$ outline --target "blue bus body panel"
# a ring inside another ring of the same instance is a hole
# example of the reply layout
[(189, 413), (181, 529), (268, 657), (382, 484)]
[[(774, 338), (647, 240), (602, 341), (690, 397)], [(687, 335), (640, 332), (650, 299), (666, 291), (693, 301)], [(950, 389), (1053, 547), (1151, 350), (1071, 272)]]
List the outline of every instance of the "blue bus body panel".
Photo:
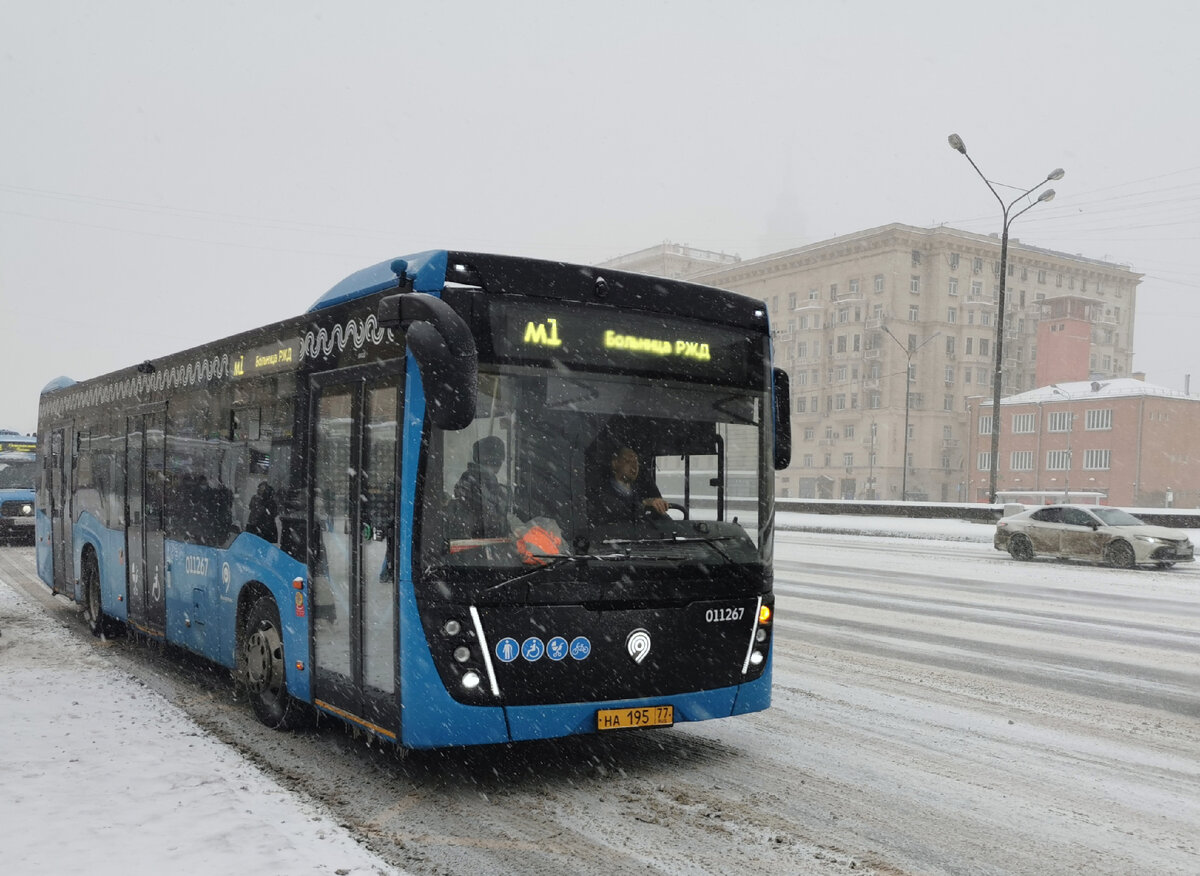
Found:
[(309, 309), (309, 313), (399, 286), (396, 268), (400, 266), (407, 276), (413, 279), (413, 290), (419, 292), (435, 292), (443, 289), (448, 257), (446, 250), (432, 250), (382, 262), (354, 273), (338, 283), (316, 301)]
[(125, 532), (107, 528), (90, 511), (80, 513), (79, 519), (72, 528), (74, 597), (77, 602), (83, 601), (81, 578), (83, 549), (90, 544), (96, 554), (100, 577), (101, 597), (105, 615), (124, 623), (128, 618), (128, 611), (125, 554)]
[(35, 511), (35, 549), (37, 572), (40, 579), (49, 587), (53, 587), (52, 552), (50, 519), (41, 508), (37, 507)]
[[(165, 540), (164, 547), (166, 574), (166, 640), (228, 668), (235, 666), (238, 597), (247, 582), (259, 582), (271, 592), (279, 609), (285, 654), (308, 655), (309, 614), (307, 568), (275, 546), (254, 535), (242, 533), (225, 549)], [(84, 511), (73, 528), (75, 599), (82, 602), (80, 578), (83, 549), (90, 545), (97, 554), (102, 598), (106, 615), (121, 622), (128, 622), (128, 610), (124, 531), (105, 528), (95, 516)], [(287, 686), (292, 695), (307, 702), (311, 699), (310, 674), (293, 660), (286, 665)], [(39, 538), (38, 555), (39, 576), (49, 585), (53, 582), (47, 522), (45, 539)], [(299, 577), (306, 583), (303, 592), (295, 589), (292, 582)], [(298, 592), (304, 604), (297, 605)]]
[(502, 707), (468, 706), (457, 702), (448, 693), (435, 666), (419, 617), (412, 577), (413, 553), (413, 509), (415, 504), (417, 467), (425, 402), (417, 365), (410, 352), (407, 360), (401, 479), (400, 483), (398, 535), (400, 582), (400, 689), (403, 703), (400, 742), (410, 748), (428, 748), (459, 745), (497, 743), (510, 741)]

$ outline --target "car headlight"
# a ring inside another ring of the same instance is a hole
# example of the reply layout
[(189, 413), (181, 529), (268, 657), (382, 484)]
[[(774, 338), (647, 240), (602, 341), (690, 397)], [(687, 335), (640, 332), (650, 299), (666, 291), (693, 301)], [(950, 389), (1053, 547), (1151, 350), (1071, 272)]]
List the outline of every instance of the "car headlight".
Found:
[(1152, 544), (1159, 543), (1163, 540), (1162, 539), (1145, 535), (1138, 535), (1134, 537), (1136, 540)]

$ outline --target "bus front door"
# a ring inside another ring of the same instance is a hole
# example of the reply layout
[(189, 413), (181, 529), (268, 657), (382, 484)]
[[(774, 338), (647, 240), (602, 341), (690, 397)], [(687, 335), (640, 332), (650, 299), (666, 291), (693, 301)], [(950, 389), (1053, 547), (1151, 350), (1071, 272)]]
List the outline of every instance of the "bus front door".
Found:
[(165, 497), (165, 411), (161, 410), (129, 417), (126, 448), (126, 549), (128, 584), (128, 620), (138, 628), (153, 635), (165, 635), (165, 625), (164, 501)]
[(397, 635), (397, 590), (395, 570), (396, 483), (401, 402), (400, 375), (356, 370), (313, 378), (313, 451), (309, 493), (312, 503), (309, 563), (313, 608), (313, 688), (315, 702), (386, 736), (395, 736), (400, 719), (396, 693)]

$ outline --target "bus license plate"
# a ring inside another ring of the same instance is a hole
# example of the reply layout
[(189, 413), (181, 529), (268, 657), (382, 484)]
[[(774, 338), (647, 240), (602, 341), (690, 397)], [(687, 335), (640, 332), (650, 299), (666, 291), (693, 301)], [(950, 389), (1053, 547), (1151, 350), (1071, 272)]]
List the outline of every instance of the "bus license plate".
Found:
[(636, 728), (673, 726), (674, 720), (673, 705), (647, 707), (618, 709), (603, 709), (597, 711), (597, 729), (601, 731)]

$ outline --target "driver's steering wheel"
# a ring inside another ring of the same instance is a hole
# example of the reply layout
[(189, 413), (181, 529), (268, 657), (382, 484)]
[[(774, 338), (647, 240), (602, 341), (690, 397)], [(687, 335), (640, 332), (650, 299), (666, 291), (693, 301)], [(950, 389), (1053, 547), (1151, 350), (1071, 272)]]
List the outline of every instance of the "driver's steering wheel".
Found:
[(683, 505), (678, 503), (670, 502), (668, 504), (668, 511), (674, 510), (679, 511), (682, 516), (680, 519), (685, 520), (689, 519), (688, 509)]

